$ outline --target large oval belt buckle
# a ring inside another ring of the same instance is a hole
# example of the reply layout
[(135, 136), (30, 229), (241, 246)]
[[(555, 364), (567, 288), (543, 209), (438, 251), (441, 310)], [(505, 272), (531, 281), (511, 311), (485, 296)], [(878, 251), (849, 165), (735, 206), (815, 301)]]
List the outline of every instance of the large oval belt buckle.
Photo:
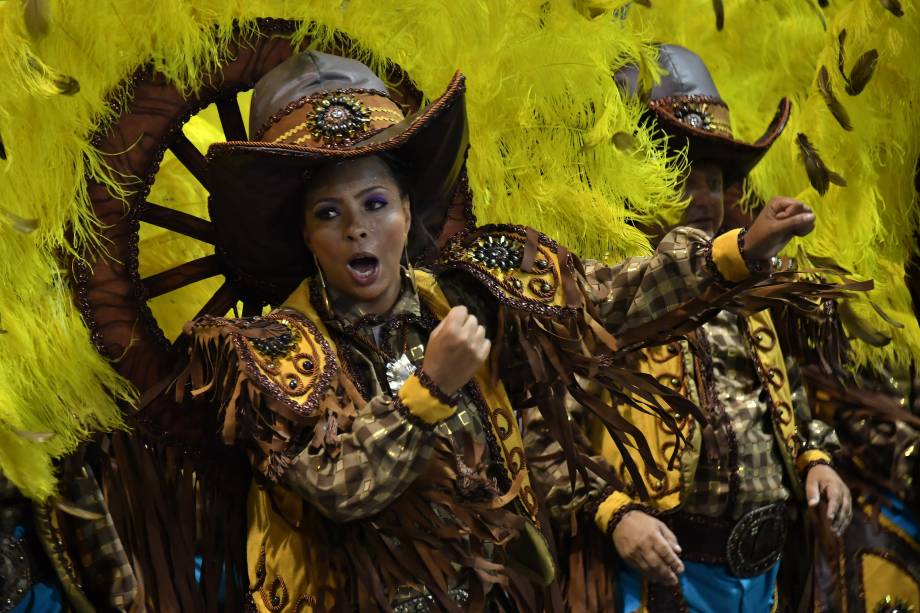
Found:
[(758, 508), (742, 516), (730, 533), (726, 553), (728, 566), (733, 575), (740, 578), (754, 577), (764, 573), (779, 560), (785, 542), (787, 530), (787, 522), (785, 504), (776, 504)]

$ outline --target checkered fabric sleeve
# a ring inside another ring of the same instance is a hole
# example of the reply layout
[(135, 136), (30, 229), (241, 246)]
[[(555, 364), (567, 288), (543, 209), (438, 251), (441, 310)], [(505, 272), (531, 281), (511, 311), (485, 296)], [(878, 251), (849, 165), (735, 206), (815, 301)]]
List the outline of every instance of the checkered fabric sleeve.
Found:
[(718, 262), (713, 263), (712, 243), (702, 231), (686, 227), (678, 227), (665, 236), (652, 256), (630, 258), (610, 268), (594, 260), (585, 263), (589, 285), (602, 322), (614, 334), (650, 322), (678, 307), (688, 300), (698, 296), (715, 283), (724, 281), (719, 272)]
[(68, 518), (72, 528), (70, 544), (75, 554), (75, 560), (80, 566), (80, 578), (88, 589), (112, 609), (122, 611), (131, 609), (137, 595), (137, 581), (127, 555), (104, 500), (101, 488), (89, 466), (84, 464), (76, 473), (61, 484), (62, 491), (79, 508), (98, 515), (96, 519)]
[(406, 417), (398, 399), (394, 401), (386, 396), (377, 396), (359, 410), (350, 431), (338, 434), (338, 453), (333, 457), (323, 450), (309, 447), (298, 455), (282, 477), (284, 484), (314, 505), (325, 515), (335, 521), (345, 522), (370, 516), (384, 509), (401, 495), (422, 472), (432, 452), (431, 442), (432, 430), (419, 420)]

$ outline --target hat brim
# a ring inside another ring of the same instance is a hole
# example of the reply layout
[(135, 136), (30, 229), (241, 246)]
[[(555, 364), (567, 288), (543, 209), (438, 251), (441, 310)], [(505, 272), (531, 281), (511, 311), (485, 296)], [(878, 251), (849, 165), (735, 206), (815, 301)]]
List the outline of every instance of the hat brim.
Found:
[(422, 224), (431, 236), (437, 236), (444, 223), (464, 165), (469, 140), (466, 114), (464, 76), (457, 72), (442, 96), (402, 121), (352, 145), (335, 148), (327, 148), (249, 141), (233, 141), (213, 144), (207, 154), (209, 174), (209, 212), (215, 230), (218, 252), (245, 296), (271, 303), (282, 300), (306, 277), (313, 273), (314, 262), (303, 241), (298, 202), (304, 186), (304, 172), (311, 166), (389, 152), (405, 161), (410, 169), (410, 189), (413, 200), (413, 224)]
[(791, 103), (786, 97), (779, 102), (777, 111), (767, 129), (762, 136), (752, 143), (741, 141), (720, 133), (694, 127), (682, 121), (674, 114), (670, 105), (649, 105), (649, 109), (661, 128), (672, 138), (677, 138), (677, 146), (683, 146), (685, 138), (689, 144), (688, 153), (691, 159), (704, 159), (717, 161), (723, 166), (724, 181), (727, 185), (744, 178), (763, 157), (785, 128), (791, 113)]

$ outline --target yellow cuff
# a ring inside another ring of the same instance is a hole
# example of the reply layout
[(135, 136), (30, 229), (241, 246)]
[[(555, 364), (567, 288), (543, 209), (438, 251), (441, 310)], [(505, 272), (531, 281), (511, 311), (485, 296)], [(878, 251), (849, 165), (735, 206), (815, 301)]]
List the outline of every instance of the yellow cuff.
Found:
[(599, 505), (595, 517), (595, 522), (597, 526), (602, 532), (606, 533), (609, 525), (615, 514), (628, 504), (636, 504), (636, 501), (631, 498), (627, 495), (621, 492), (613, 492)]
[(444, 404), (433, 396), (420, 382), (417, 376), (413, 375), (403, 384), (398, 393), (400, 400), (412, 415), (429, 424), (436, 424), (451, 416), (455, 411), (455, 407)]
[(750, 272), (743, 258), (738, 245), (738, 239), (741, 229), (735, 229), (720, 235), (712, 241), (712, 260), (720, 274), (729, 282), (736, 283), (744, 280), (750, 276)]
[(827, 452), (816, 449), (811, 449), (799, 454), (796, 460), (796, 468), (799, 473), (806, 469), (807, 466), (813, 462), (819, 462), (823, 461), (829, 464), (832, 464), (832, 458)]

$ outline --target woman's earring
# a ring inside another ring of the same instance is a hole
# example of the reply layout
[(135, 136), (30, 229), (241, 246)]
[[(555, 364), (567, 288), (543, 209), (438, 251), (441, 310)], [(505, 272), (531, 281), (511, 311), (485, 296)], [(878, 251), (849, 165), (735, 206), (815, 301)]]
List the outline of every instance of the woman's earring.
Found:
[(313, 257), (316, 269), (319, 283), (319, 290), (322, 300), (322, 305), (325, 310), (327, 315), (331, 315), (333, 313), (330, 301), (328, 295), (327, 288), (322, 270), (314, 253)]

